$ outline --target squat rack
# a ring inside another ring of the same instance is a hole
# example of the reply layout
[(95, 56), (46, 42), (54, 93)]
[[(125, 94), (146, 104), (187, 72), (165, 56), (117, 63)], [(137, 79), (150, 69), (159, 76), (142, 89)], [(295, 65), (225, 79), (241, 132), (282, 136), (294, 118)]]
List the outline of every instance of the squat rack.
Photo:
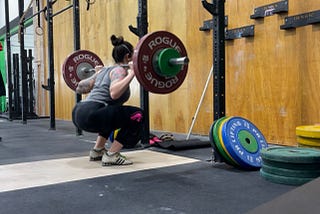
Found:
[[(50, 92), (50, 129), (55, 130), (56, 126), (55, 121), (55, 97), (54, 84), (55, 86), (54, 77), (54, 60), (53, 37), (53, 17), (60, 14), (69, 9), (73, 7), (73, 15), (74, 37), (74, 50), (80, 50), (80, 29), (79, 6), (79, 0), (73, 0), (73, 3), (69, 5), (55, 13), (53, 13), (53, 4), (58, 0), (47, 0), (47, 5), (40, 10), (40, 4), (39, 0), (36, 0), (38, 11), (26, 19), (24, 16), (27, 11), (24, 12), (24, 0), (18, 0), (19, 14), (20, 21), (19, 24), (20, 33), (19, 37), (20, 41), (20, 50), (21, 62), (25, 61), (26, 57), (24, 45), (24, 23), (36, 16), (38, 16), (38, 27), (40, 24), (40, 14), (44, 12), (46, 21), (47, 21), (48, 57), (47, 64), (48, 62), (49, 77), (47, 81), (47, 85), (42, 85), (42, 87)], [(9, 11), (9, 1), (5, 0), (6, 33), (7, 55), (7, 60), (8, 82), (11, 83), (11, 55), (10, 34)], [(27, 98), (28, 96), (26, 88), (27, 86), (26, 77), (27, 75), (25, 65), (26, 64), (22, 63), (22, 100), (23, 104), (22, 115), (22, 119), (23, 123), (27, 122), (26, 108)], [(81, 95), (76, 94), (75, 97), (77, 103), (81, 100)], [(10, 95), (8, 98), (9, 106), (13, 105), (12, 104), (12, 98)], [(91, 3), (90, 0), (87, 0), (87, 11)], [(29, 10), (34, 0), (31, 0), (30, 4), (27, 10)], [(9, 119), (13, 118), (12, 117), (11, 113), (9, 108)], [(77, 133), (81, 135), (82, 131), (77, 129)]]
[[(142, 37), (148, 33), (148, 13), (147, 0), (139, 0), (138, 3), (137, 29), (131, 25), (129, 26), (129, 30), (141, 39)], [(140, 87), (140, 106), (144, 112), (144, 121), (143, 126), (142, 139), (141, 141), (142, 145), (147, 146), (149, 145), (150, 125), (149, 114), (149, 94), (141, 85)]]
[[(212, 20), (213, 24), (212, 28), (213, 30), (213, 89), (214, 99), (213, 103), (214, 109), (213, 108), (214, 116), (214, 122), (220, 118), (225, 116), (225, 0), (212, 0), (212, 4), (208, 3), (206, 0), (202, 0), (202, 4), (205, 9), (213, 16)], [(222, 162), (223, 160), (221, 156), (217, 151), (214, 145), (213, 147), (213, 161), (218, 162)]]
[[(73, 22), (74, 44), (74, 50), (80, 50), (80, 27), (79, 4), (79, 0), (73, 0), (72, 4), (66, 7), (55, 13), (53, 13), (52, 7), (55, 2), (51, 0), (47, 0), (47, 17), (46, 15), (48, 30), (48, 59), (49, 75), (48, 84), (47, 86), (43, 85), (42, 86), (44, 89), (49, 90), (50, 94), (50, 129), (55, 130), (56, 127), (55, 122), (55, 97), (54, 84), (55, 86), (54, 77), (54, 62), (53, 29), (53, 17), (73, 7)], [(81, 95), (75, 93), (76, 102), (79, 102), (81, 99)], [(82, 134), (82, 130), (77, 128), (77, 134), (80, 135)], [(38, 11), (42, 13), (42, 10)]]
[(214, 107), (213, 111), (214, 113), (214, 120), (216, 120), (224, 116), (225, 116), (225, 8), (224, 3), (225, 5), (225, 0), (212, 0), (212, 4), (208, 3), (206, 0), (202, 0), (202, 4), (205, 9), (213, 16), (213, 72), (214, 89), (213, 87), (214, 101), (213, 105)]
[[(12, 82), (11, 69), (11, 47), (10, 34), (9, 15), (9, 6), (8, 1), (10, 0), (5, 0), (5, 17), (6, 35), (6, 39), (7, 57), (7, 62), (6, 64), (8, 76), (7, 74), (7, 81), (10, 85)], [(12, 98), (11, 94), (9, 94), (8, 99), (8, 105), (11, 106), (12, 104)], [(10, 121), (12, 118), (11, 109), (9, 107), (8, 111), (8, 115)], [(9, 85), (8, 87), (10, 88), (13, 86)]]
[[(225, 116), (225, 0), (212, 0), (212, 4), (207, 2), (206, 0), (201, 0), (203, 6), (213, 17), (213, 61), (213, 89), (214, 99), (213, 104), (214, 120), (216, 120), (224, 116)], [(131, 25), (129, 27), (130, 31), (132, 32), (140, 38), (144, 36), (148, 32), (147, 9), (147, 0), (139, 0), (138, 5), (137, 28), (136, 28)], [(143, 128), (142, 145), (149, 145), (150, 126), (149, 115), (149, 95), (147, 91), (140, 87), (140, 105), (144, 112), (145, 118)]]
[[(213, 105), (214, 121), (224, 116), (225, 116), (225, 28), (224, 30), (225, 23), (224, 6), (225, 0), (212, 0), (212, 5), (205, 0), (201, 0), (204, 8), (211, 14), (213, 15), (213, 41), (214, 45), (213, 56), (213, 61), (214, 101)], [(29, 19), (44, 12), (47, 12), (46, 18), (48, 26), (48, 60), (49, 74), (48, 85), (43, 85), (43, 88), (50, 91), (50, 129), (55, 129), (55, 111), (54, 88), (55, 83), (54, 80), (54, 73), (53, 30), (53, 17), (73, 7), (74, 42), (74, 50), (80, 50), (80, 28), (79, 5), (79, 0), (73, 0), (73, 4), (70, 5), (55, 13), (53, 13), (52, 8), (53, 4), (57, 1), (47, 0), (47, 6), (36, 13), (31, 17), (27, 18)], [(129, 27), (130, 31), (141, 38), (148, 33), (148, 22), (147, 18), (148, 14), (147, 7), (147, 0), (139, 0), (138, 5), (137, 28), (136, 28), (131, 25)], [(144, 112), (145, 118), (143, 129), (142, 143), (145, 145), (149, 145), (150, 124), (149, 119), (149, 93), (140, 86), (140, 105)], [(23, 6), (23, 0), (19, 0), (19, 11), (22, 11)], [(81, 101), (81, 96), (76, 93), (76, 102)], [(10, 42), (8, 30), (9, 30), (7, 26), (7, 42)], [(77, 134), (81, 135), (82, 131), (77, 129)], [(6, 6), (6, 10), (7, 12), (8, 0), (5, 0)], [(23, 29), (24, 20), (22, 20), (20, 24)], [(11, 48), (7, 45), (7, 49)], [(12, 53), (8, 50), (8, 54)], [(23, 35), (21, 37), (23, 40)]]
[[(32, 70), (31, 66), (30, 68), (32, 58), (30, 50), (29, 53), (29, 57), (27, 57), (27, 52), (24, 45), (24, 23), (30, 19), (29, 17), (26, 21), (24, 17), (26, 14), (30, 16), (30, 13), (24, 13), (23, 9), (24, 7), (24, 1), (18, 0), (18, 16), (20, 21), (17, 21), (18, 26), (21, 31), (19, 35), (20, 46), (20, 50), (21, 74), (22, 78), (21, 81), (22, 103), (22, 109), (18, 110), (16, 108), (15, 113), (21, 114), (22, 123), (26, 123), (27, 117), (28, 115), (33, 117), (37, 117), (34, 112), (30, 112), (31, 108), (30, 102), (28, 106), (28, 92), (31, 94), (28, 90), (28, 84), (30, 84), (30, 80), (31, 79), (27, 80), (29, 74), (29, 78), (31, 74), (27, 72)], [(8, 119), (11, 120), (15, 117), (13, 115), (13, 111), (11, 108), (13, 104), (12, 91), (14, 87), (12, 83), (13, 79), (12, 78), (12, 67), (11, 63), (12, 59), (11, 52), (10, 30), (9, 9), (9, 1), (5, 0), (5, 5), (4, 9), (5, 13), (5, 20), (6, 42), (6, 57), (7, 61), (6, 66), (7, 73), (8, 91), (9, 91), (8, 96)], [(19, 96), (15, 98), (15, 105), (20, 103), (20, 99)], [(29, 89), (32, 90), (32, 86), (29, 85)], [(19, 59), (19, 56), (18, 57), (13, 59)], [(14, 19), (12, 23), (16, 22)], [(30, 65), (27, 67), (27, 63)]]

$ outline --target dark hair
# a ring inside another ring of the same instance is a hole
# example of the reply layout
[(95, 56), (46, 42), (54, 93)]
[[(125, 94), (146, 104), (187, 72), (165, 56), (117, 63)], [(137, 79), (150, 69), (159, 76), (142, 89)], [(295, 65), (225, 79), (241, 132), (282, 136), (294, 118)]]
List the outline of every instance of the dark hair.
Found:
[(111, 39), (112, 44), (114, 47), (112, 52), (112, 56), (116, 63), (122, 62), (123, 61), (126, 54), (129, 54), (129, 57), (131, 57), (133, 53), (133, 46), (129, 42), (125, 41), (123, 37), (121, 36), (117, 37), (114, 35), (112, 35), (110, 39)]

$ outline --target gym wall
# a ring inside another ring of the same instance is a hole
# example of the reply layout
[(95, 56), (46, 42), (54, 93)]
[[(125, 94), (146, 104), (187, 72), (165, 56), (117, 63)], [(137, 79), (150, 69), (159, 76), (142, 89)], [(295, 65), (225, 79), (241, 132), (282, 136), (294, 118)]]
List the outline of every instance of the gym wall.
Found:
[[(320, 4), (314, 1), (289, 0), (289, 9), (287, 13), (276, 14), (259, 19), (250, 19), (255, 8), (276, 2), (276, 0), (255, 0), (251, 1), (233, 0), (226, 0), (225, 7), (225, 14), (228, 18), (228, 30), (254, 24), (254, 36), (226, 41), (226, 115), (245, 117), (256, 125), (262, 132), (270, 144), (296, 145), (295, 127), (299, 125), (315, 124), (320, 121), (320, 114), (318, 109), (320, 102), (319, 92), (320, 46), (320, 24), (308, 25), (289, 30), (280, 29), (285, 17), (308, 12), (320, 9)], [(187, 49), (190, 61), (187, 77), (181, 87), (174, 92), (166, 95), (150, 94), (150, 125), (152, 130), (157, 130), (181, 133), (187, 133), (189, 129), (206, 81), (213, 62), (213, 54), (212, 31), (200, 31), (203, 21), (213, 18), (202, 6), (200, 0), (148, 0), (149, 32), (160, 30), (165, 30), (173, 33), (181, 39)], [(95, 1), (88, 11), (86, 1), (80, 1), (81, 48), (95, 52), (107, 65), (112, 63), (110, 38), (111, 34), (122, 35), (133, 44), (138, 43), (138, 37), (129, 31), (128, 25), (136, 26), (136, 19), (138, 12), (138, 0), (121, 1), (117, 0)], [(73, 24), (72, 9), (54, 17), (54, 45), (56, 118), (67, 120), (71, 120), (71, 112), (75, 102), (75, 93), (67, 87), (62, 77), (61, 66), (64, 60), (73, 50)], [(213, 88), (212, 77), (193, 130), (194, 134), (207, 135), (213, 120)], [(43, 62), (44, 72), (42, 78), (46, 80), (49, 76), (47, 66), (47, 44), (46, 25), (43, 19), (44, 34), (38, 38), (43, 40), (43, 45), (38, 45), (39, 52), (43, 52)], [(131, 86), (132, 97), (127, 104), (139, 106), (139, 84), (136, 80)], [(46, 105), (38, 105), (39, 111), (49, 113), (49, 103), (48, 94), (39, 93), (38, 100), (46, 100)], [(54, 12), (64, 8), (73, 1), (57, 1), (54, 5)], [(42, 1), (42, 5), (46, 5), (46, 1)]]

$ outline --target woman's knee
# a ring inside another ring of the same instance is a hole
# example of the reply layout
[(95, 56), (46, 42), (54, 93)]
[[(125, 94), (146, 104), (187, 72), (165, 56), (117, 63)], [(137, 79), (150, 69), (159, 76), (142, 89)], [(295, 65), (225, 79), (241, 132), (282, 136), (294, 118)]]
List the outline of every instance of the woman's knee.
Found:
[(79, 126), (76, 121), (76, 107), (78, 106), (75, 106), (72, 111), (72, 121), (74, 125), (78, 128), (79, 128)]

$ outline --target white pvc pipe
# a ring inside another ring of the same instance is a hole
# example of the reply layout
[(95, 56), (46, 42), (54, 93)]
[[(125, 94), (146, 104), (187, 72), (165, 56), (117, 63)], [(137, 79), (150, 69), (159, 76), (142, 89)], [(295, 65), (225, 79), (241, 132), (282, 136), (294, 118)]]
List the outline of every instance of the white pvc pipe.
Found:
[(186, 140), (189, 140), (190, 136), (192, 130), (197, 117), (199, 111), (204, 98), (204, 96), (206, 92), (207, 88), (209, 84), (209, 82), (213, 72), (213, 66), (212, 66), (210, 71), (204, 88), (202, 94), (197, 108), (194, 116), (192, 119), (192, 123), (189, 130)]

